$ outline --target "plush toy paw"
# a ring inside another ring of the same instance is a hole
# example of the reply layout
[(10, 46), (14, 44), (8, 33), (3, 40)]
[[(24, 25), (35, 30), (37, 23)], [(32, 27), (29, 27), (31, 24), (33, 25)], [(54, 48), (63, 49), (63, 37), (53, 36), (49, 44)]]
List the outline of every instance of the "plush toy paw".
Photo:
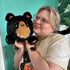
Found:
[(9, 44), (13, 44), (15, 40), (14, 39), (11, 35), (8, 36), (7, 34), (6, 38), (6, 42)]

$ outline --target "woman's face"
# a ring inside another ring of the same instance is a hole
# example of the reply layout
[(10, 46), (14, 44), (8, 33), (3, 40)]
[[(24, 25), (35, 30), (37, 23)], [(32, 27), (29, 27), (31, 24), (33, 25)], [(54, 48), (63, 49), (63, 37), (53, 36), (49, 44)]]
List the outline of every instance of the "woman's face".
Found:
[(33, 22), (33, 31), (39, 36), (48, 36), (52, 31), (53, 33), (54, 29), (50, 23), (50, 12), (46, 10), (42, 10), (40, 13), (39, 12)]

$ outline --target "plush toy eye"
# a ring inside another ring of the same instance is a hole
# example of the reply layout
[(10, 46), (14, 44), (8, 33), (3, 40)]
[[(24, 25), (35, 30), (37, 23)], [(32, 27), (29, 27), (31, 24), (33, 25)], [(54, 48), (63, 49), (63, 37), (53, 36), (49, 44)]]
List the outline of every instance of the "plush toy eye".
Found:
[(21, 24), (21, 26), (24, 26), (24, 24)]
[(27, 24), (26, 24), (27, 26), (29, 25)]
[(17, 28), (17, 25), (16, 26)]

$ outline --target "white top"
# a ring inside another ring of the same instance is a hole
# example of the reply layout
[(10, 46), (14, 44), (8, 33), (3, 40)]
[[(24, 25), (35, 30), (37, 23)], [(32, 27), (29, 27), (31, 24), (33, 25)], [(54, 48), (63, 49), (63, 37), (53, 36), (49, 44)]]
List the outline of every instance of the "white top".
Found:
[(70, 56), (70, 51), (68, 43), (64, 36), (63, 36), (59, 34), (58, 34), (53, 33), (48, 36), (48, 37), (41, 41), (37, 42), (36, 46), (38, 51), (39, 51), (41, 55), (46, 61), (54, 63), (58, 65), (66, 70), (67, 70), (67, 67)]

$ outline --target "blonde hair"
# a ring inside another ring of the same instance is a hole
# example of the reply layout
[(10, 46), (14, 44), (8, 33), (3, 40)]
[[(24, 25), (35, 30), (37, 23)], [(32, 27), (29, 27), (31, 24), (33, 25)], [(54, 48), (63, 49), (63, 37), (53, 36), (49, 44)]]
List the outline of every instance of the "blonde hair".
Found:
[(50, 22), (53, 27), (58, 27), (60, 22), (60, 16), (58, 12), (53, 8), (49, 6), (45, 6), (41, 7), (38, 11), (37, 13), (38, 15), (41, 11), (46, 10), (50, 12)]

